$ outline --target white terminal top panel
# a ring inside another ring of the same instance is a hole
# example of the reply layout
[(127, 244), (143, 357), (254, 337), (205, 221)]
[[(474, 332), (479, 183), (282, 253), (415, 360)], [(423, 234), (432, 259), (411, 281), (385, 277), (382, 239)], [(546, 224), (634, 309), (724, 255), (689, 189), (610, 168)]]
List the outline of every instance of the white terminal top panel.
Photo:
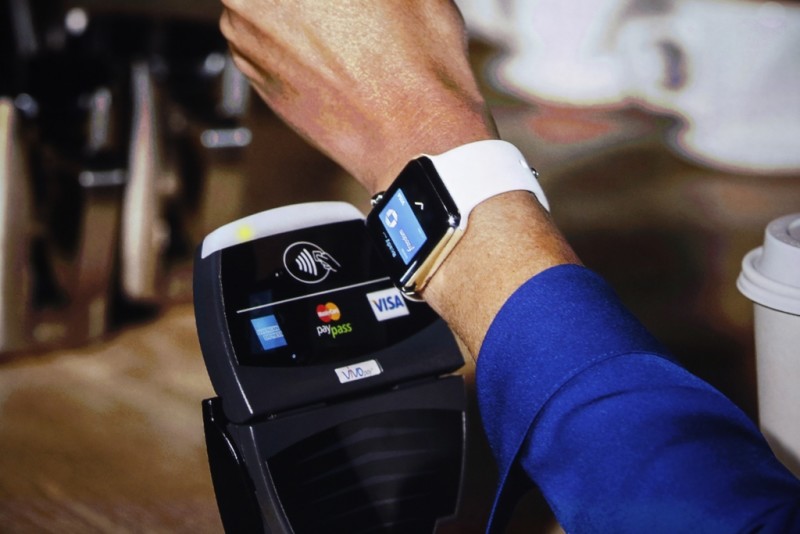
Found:
[(364, 216), (356, 207), (346, 202), (328, 201), (297, 204), (273, 209), (250, 215), (227, 224), (215, 230), (206, 236), (202, 245), (201, 257), (205, 258), (215, 252), (234, 245), (273, 235), (310, 227), (357, 219), (362, 221)]

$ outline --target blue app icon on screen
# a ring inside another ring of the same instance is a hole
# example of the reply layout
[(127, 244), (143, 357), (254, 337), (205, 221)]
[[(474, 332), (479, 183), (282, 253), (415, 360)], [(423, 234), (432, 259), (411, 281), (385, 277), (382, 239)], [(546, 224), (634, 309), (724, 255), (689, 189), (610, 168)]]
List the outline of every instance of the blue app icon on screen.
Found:
[(395, 247), (406, 265), (410, 262), (427, 239), (426, 235), (408, 202), (401, 188), (397, 190), (380, 213), (380, 219)]

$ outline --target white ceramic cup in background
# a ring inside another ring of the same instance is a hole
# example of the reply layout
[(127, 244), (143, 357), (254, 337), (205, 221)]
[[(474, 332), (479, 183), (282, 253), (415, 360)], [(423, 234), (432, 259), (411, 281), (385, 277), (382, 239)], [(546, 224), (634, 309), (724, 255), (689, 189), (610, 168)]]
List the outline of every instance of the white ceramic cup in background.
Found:
[(800, 174), (800, 3), (795, 2), (735, 0), (552, 0), (457, 0), (472, 32), (498, 44), (502, 52), (487, 74), (497, 86), (525, 100), (577, 106), (623, 107), (633, 103), (659, 113), (666, 113), (679, 118), (678, 125), (669, 135), (668, 144), (677, 153), (700, 164), (733, 172), (784, 174)]
[(776, 219), (767, 226), (763, 246), (753, 250), (745, 256), (737, 286), (742, 293), (754, 302), (754, 314), (759, 420), (761, 428), (776, 454), (790, 470), (800, 477), (800, 212)]
[(614, 35), (633, 0), (520, 0), (512, 2), (511, 23), (516, 29), (507, 60), (499, 65), (496, 72), (501, 81), (509, 86), (523, 89), (545, 100), (575, 105), (616, 106), (624, 102), (628, 90), (627, 81), (623, 76), (621, 58), (614, 46)]
[(673, 114), (681, 120), (673, 138), (669, 140), (672, 148), (688, 158), (713, 167), (734, 171), (797, 174), (800, 170), (800, 5), (794, 2), (758, 2), (750, 0), (674, 0), (670, 12), (656, 16), (630, 17), (617, 34), (617, 46), (627, 65), (626, 78), (630, 80), (630, 98), (646, 107)]
[(573, 105), (622, 105), (626, 94), (626, 81), (620, 77), (622, 65), (614, 44), (613, 35), (630, 5), (638, 0), (456, 0), (471, 32), (498, 44), (503, 52), (489, 74), (500, 87), (524, 98)]

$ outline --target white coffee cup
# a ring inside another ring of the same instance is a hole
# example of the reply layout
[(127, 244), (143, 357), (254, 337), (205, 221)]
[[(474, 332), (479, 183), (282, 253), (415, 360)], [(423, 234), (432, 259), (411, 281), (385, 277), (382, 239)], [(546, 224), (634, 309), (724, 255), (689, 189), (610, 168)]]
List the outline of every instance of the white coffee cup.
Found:
[(748, 253), (743, 260), (741, 274), (737, 282), (738, 289), (754, 303), (754, 314), (759, 422), (762, 430), (778, 458), (796, 475), (800, 476), (800, 212), (776, 219), (766, 227), (764, 245)]

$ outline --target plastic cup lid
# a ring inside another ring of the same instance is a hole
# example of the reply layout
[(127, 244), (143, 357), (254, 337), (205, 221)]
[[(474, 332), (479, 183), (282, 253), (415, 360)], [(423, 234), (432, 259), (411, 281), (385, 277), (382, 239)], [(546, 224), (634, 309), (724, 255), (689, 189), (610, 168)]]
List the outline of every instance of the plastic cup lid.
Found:
[(748, 298), (761, 305), (791, 314), (800, 315), (800, 213), (784, 216), (772, 221), (765, 230), (764, 245), (749, 252), (743, 260), (741, 273), (737, 282), (738, 289)]

